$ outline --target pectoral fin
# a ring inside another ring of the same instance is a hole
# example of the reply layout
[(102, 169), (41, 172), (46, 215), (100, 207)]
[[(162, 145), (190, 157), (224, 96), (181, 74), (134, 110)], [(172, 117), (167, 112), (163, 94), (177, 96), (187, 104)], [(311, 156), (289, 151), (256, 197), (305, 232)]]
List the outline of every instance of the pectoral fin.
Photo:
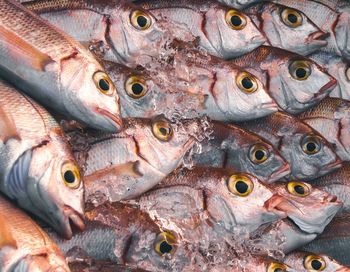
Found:
[(20, 140), (20, 136), (19, 135), (15, 124), (13, 120), (3, 109), (0, 104), (0, 140), (5, 144), (9, 139), (14, 138)]
[(9, 247), (17, 248), (17, 244), (16, 241), (12, 235), (11, 230), (7, 223), (6, 222), (6, 218), (4, 218), (1, 214), (0, 217), (0, 249), (6, 246), (11, 246)]

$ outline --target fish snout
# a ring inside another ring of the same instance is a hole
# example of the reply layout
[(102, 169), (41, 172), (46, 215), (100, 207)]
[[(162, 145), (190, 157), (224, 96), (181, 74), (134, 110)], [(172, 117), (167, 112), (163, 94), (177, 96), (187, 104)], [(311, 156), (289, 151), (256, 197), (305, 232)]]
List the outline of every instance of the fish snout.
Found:
[(119, 113), (116, 114), (112, 113), (109, 111), (102, 108), (96, 108), (96, 113), (103, 116), (104, 117), (111, 123), (112, 123), (113, 129), (112, 127), (111, 132), (115, 132), (120, 131), (123, 127), (123, 121)]
[(331, 35), (330, 34), (330, 33), (325, 32), (321, 30), (319, 30), (314, 32), (308, 37), (312, 40), (324, 40)]
[(292, 210), (296, 210), (294, 206), (290, 204), (288, 200), (282, 196), (277, 194), (274, 194), (271, 198), (266, 201), (265, 200), (264, 206), (267, 211), (272, 212), (276, 214), (281, 218), (285, 218), (288, 216), (288, 212)]
[(290, 174), (291, 173), (291, 169), (289, 163), (285, 162), (283, 166), (275, 172), (271, 174), (268, 181), (269, 183), (273, 183), (273, 182), (278, 180)]
[(84, 215), (78, 212), (72, 208), (68, 206), (65, 206), (64, 209), (63, 213), (64, 213), (66, 225), (65, 223), (65, 229), (63, 230), (63, 234), (66, 239), (71, 239), (73, 233), (72, 229), (74, 228), (80, 230), (78, 231), (83, 231), (85, 228)]

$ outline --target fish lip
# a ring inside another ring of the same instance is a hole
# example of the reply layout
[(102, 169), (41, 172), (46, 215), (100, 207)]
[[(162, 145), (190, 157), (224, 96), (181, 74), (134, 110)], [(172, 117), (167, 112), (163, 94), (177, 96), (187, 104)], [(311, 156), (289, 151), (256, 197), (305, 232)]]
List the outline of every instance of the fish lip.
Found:
[(274, 101), (270, 102), (262, 103), (260, 107), (262, 109), (269, 109), (274, 111), (278, 111), (278, 106), (276, 102)]
[(72, 229), (71, 223), (81, 231), (83, 231), (85, 228), (84, 215), (81, 214), (69, 206), (65, 206), (63, 212), (63, 213), (65, 217), (65, 228), (63, 232), (64, 237), (67, 239), (71, 239), (73, 234)]
[(330, 92), (337, 84), (337, 80), (334, 78), (330, 76), (331, 78), (331, 80), (321, 88), (319, 92), (319, 96), (320, 96), (329, 91)]
[(328, 171), (332, 169), (334, 170), (339, 169), (342, 165), (342, 161), (338, 156), (337, 159), (333, 162), (330, 163), (325, 166), (326, 173), (330, 173)]
[(330, 33), (325, 32), (321, 30), (319, 30), (313, 33), (309, 36), (311, 38), (309, 39), (315, 40), (327, 42), (328, 41), (323, 40), (330, 36)]
[(282, 219), (285, 218), (289, 217), (288, 216), (286, 211), (280, 209), (279, 206), (282, 203), (288, 203), (289, 205), (289, 201), (282, 196), (277, 194), (274, 194), (273, 196), (266, 201), (265, 200), (264, 206), (267, 210), (276, 214)]
[(95, 111), (99, 114), (100, 114), (106, 117), (113, 122), (115, 126), (117, 131), (120, 131), (122, 129), (123, 125), (123, 123), (122, 118), (117, 115), (114, 114), (109, 111), (99, 107), (97, 107)]
[(280, 179), (281, 178), (286, 176), (291, 173), (291, 169), (289, 164), (287, 163), (285, 163), (284, 166), (277, 171), (271, 174), (268, 180), (269, 183), (271, 183)]

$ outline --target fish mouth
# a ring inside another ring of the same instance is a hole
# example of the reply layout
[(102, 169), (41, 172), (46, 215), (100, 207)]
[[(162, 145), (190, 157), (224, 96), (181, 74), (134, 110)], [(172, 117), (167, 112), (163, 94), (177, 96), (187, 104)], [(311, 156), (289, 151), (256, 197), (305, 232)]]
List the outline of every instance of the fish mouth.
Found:
[(262, 103), (260, 107), (262, 109), (266, 109), (270, 110), (274, 112), (277, 112), (279, 108), (276, 102), (272, 101), (274, 102), (270, 102)]
[(322, 31), (320, 30), (318, 31), (317, 31), (313, 33), (309, 36), (309, 39), (313, 41), (323, 42), (323, 43), (327, 44), (327, 41), (323, 40), (326, 39), (329, 35), (330, 37), (330, 34)]
[(121, 130), (123, 126), (123, 122), (121, 117), (110, 112), (109, 111), (98, 107), (95, 111), (99, 114), (100, 114), (106, 117), (111, 121), (112, 121), (117, 131), (119, 131)]
[(330, 76), (331, 77), (330, 81), (326, 84), (320, 89), (318, 97), (319, 96), (321, 96), (333, 90), (337, 84), (338, 83), (336, 79)]
[(285, 163), (279, 170), (271, 174), (269, 178), (268, 182), (271, 183), (280, 179), (286, 176), (291, 173), (291, 169), (289, 164), (287, 163)]
[[(266, 201), (265, 200), (264, 206), (267, 210), (276, 214), (281, 218), (285, 218), (288, 216), (287, 213), (288, 209), (285, 209), (284, 205), (285, 206), (288, 204), (290, 204), (288, 200), (284, 198), (284, 197), (277, 194), (274, 194), (271, 198)], [(289, 205), (288, 208), (290, 208)]]
[(341, 159), (337, 157), (337, 159), (335, 161), (328, 164), (324, 167), (324, 171), (320, 171), (320, 174), (323, 175), (335, 170), (341, 168), (342, 164), (342, 160)]
[(85, 229), (84, 216), (79, 213), (72, 208), (68, 206), (65, 206), (63, 212), (63, 213), (65, 217), (65, 227), (63, 231), (63, 234), (66, 239), (71, 239), (73, 234), (73, 227), (76, 227), (79, 231), (83, 231)]

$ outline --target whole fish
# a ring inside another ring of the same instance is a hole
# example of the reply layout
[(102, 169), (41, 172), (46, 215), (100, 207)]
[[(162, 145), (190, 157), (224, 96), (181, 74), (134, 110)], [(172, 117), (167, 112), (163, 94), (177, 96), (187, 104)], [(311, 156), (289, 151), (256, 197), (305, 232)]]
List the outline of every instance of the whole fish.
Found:
[(301, 272), (314, 271), (337, 272), (345, 272), (350, 271), (350, 268), (347, 267), (340, 264), (335, 260), (327, 255), (310, 253), (309, 252), (298, 251), (288, 254), (284, 260), (285, 263), (297, 271)]
[[(185, 154), (196, 142), (196, 134), (201, 134), (201, 124), (197, 119), (174, 123), (160, 116), (153, 119), (125, 119), (125, 126), (123, 131), (117, 134), (108, 134), (98, 135), (87, 140), (85, 134), (82, 141), (87, 141), (86, 145), (82, 144), (82, 147), (76, 150), (75, 154), (82, 169), (84, 169), (85, 195), (86, 200), (93, 200), (96, 196), (100, 196), (104, 200), (108, 200), (113, 202), (125, 199), (135, 198), (156, 185), (166, 176), (176, 168), (182, 161)], [(78, 146), (81, 136), (75, 137), (71, 137), (71, 146)]]
[(204, 246), (209, 242), (222, 241), (236, 235), (241, 232), (249, 234), (265, 223), (272, 222), (285, 217), (285, 212), (275, 209), (268, 204), (273, 195), (272, 191), (251, 175), (218, 168), (196, 167), (191, 170), (185, 169), (180, 169), (166, 177), (157, 187), (143, 195), (137, 202), (142, 210), (149, 213), (152, 218), (156, 220), (161, 227), (174, 231), (187, 241)]
[(327, 41), (324, 40), (327, 34), (324, 32), (309, 19), (305, 14), (298, 10), (289, 8), (285, 6), (273, 3), (265, 2), (261, 2), (244, 10), (245, 13), (249, 15), (258, 26), (260, 30), (264, 33), (267, 39), (267, 45), (280, 48), (300, 54), (305, 56), (327, 45)]
[[(167, 21), (166, 26), (170, 28), (180, 25), (185, 33), (189, 33), (198, 39), (199, 47), (205, 49), (210, 54), (218, 57), (227, 59), (239, 56), (251, 51), (264, 43), (267, 39), (260, 32), (255, 24), (247, 15), (242, 12), (220, 4), (214, 1), (202, 0), (189, 1), (181, 0), (176, 2), (168, 0), (159, 1), (157, 0), (140, 0), (133, 2), (138, 6), (142, 7), (150, 12), (159, 20), (163, 19)], [(174, 33), (174, 37), (181, 40), (183, 34), (180, 30), (178, 33)]]
[(0, 75), (43, 104), (71, 118), (76, 119), (92, 127), (103, 130), (113, 132), (120, 130), (122, 125), (122, 121), (120, 116), (119, 101), (114, 85), (99, 63), (95, 59), (93, 55), (67, 35), (51, 26), (44, 20), (26, 9), (20, 4), (13, 0), (5, 0), (0, 2)]
[(329, 143), (318, 132), (308, 125), (302, 122), (297, 118), (285, 113), (279, 112), (266, 117), (252, 121), (239, 123), (242, 128), (255, 133), (271, 142), (273, 146), (279, 150), (281, 155), (284, 157), (291, 167), (291, 174), (286, 178), (291, 179), (309, 180), (326, 174), (342, 166), (341, 161), (335, 153)]
[(309, 125), (314, 129), (320, 133), (329, 143), (333, 145), (335, 151), (340, 158), (345, 161), (350, 161), (350, 101), (343, 100), (338, 98), (326, 98), (313, 108), (305, 112), (298, 115), (297, 117), (305, 123)]
[(0, 191), (16, 202), (20, 207), (33, 213), (48, 223), (67, 238), (72, 236), (71, 223), (83, 230), (84, 224), (82, 219), (83, 213), (83, 185), (79, 171), (72, 153), (57, 122), (53, 118), (44, 108), (2, 81), (0, 81), (0, 143)]
[(19, 271), (25, 272), (38, 271), (47, 271), (68, 272), (70, 271), (66, 263), (63, 255), (57, 246), (49, 237), (30, 217), (14, 206), (6, 199), (2, 196), (0, 196), (0, 271), (4, 272)]
[(255, 76), (267, 86), (269, 93), (282, 110), (292, 114), (296, 114), (314, 106), (329, 94), (335, 88), (337, 81), (331, 76), (323, 68), (313, 61), (301, 56), (281, 49), (262, 46), (252, 52), (231, 61), (236, 65), (245, 69)]

